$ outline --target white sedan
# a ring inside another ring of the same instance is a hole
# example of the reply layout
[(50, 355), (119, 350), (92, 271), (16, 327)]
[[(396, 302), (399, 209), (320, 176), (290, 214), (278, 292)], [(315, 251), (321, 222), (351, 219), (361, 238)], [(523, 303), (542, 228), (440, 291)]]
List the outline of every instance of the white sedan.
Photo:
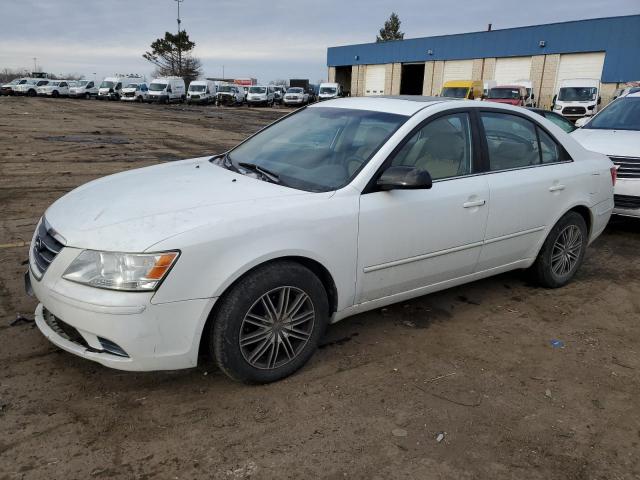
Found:
[(530, 268), (543, 287), (562, 287), (574, 277), (589, 245), (605, 228), (613, 207), (613, 165), (606, 156), (587, 151), (552, 122), (527, 110), (496, 104), (417, 97), (413, 100), (396, 98), (351, 98), (324, 102), (297, 111), (256, 134), (225, 154), (163, 164), (109, 176), (79, 187), (50, 206), (37, 227), (31, 245), (27, 287), (39, 300), (35, 322), (44, 335), (64, 350), (113, 368), (128, 370), (161, 370), (195, 367), (201, 349), (209, 350), (222, 370), (236, 380), (261, 383), (281, 379), (299, 369), (312, 356), (328, 323), (362, 312), (511, 270)]
[(615, 203), (614, 213), (620, 215), (640, 218), (640, 93), (631, 93), (617, 99), (591, 118), (580, 119), (577, 123), (583, 127), (574, 131), (571, 136), (588, 149), (608, 155), (617, 167), (617, 180), (614, 199)]

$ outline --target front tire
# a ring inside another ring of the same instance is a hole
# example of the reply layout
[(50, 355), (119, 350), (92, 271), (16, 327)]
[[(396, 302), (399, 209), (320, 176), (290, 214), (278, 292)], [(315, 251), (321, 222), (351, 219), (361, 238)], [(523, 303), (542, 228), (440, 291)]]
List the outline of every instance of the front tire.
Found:
[(567, 284), (572, 280), (583, 261), (588, 241), (588, 230), (584, 218), (576, 212), (572, 211), (564, 215), (551, 230), (531, 270), (536, 281), (541, 285), (547, 288), (558, 288)]
[(247, 383), (267, 383), (279, 380), (292, 374), (304, 365), (314, 353), (327, 325), (329, 313), (327, 294), (321, 282), (315, 274), (305, 267), (295, 262), (276, 262), (260, 267), (241, 280), (221, 299), (214, 318), (209, 343), (219, 368), (232, 379)]

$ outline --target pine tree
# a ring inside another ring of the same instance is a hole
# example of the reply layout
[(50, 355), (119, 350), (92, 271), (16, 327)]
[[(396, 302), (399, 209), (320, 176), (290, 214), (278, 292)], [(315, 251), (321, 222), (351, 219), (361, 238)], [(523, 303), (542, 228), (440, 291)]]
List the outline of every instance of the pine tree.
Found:
[(384, 28), (379, 30), (379, 35), (376, 36), (376, 42), (384, 42), (394, 40), (402, 40), (404, 37), (404, 33), (399, 30), (400, 28), (401, 22), (398, 16), (395, 12), (392, 12), (388, 21), (385, 21)]
[(156, 76), (178, 76), (183, 78), (187, 84), (199, 77), (202, 69), (200, 60), (192, 56), (191, 52), (195, 46), (195, 42), (191, 41), (186, 31), (182, 30), (177, 34), (166, 32), (164, 38), (159, 38), (151, 44), (151, 51), (146, 51), (143, 57), (156, 66)]

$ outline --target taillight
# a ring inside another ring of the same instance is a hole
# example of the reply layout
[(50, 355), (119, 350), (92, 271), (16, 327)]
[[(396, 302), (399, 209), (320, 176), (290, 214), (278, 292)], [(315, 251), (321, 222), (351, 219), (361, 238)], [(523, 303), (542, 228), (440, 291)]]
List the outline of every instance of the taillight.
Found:
[(614, 166), (610, 168), (611, 177), (612, 185), (614, 186), (616, 185), (617, 177), (617, 168), (618, 167)]

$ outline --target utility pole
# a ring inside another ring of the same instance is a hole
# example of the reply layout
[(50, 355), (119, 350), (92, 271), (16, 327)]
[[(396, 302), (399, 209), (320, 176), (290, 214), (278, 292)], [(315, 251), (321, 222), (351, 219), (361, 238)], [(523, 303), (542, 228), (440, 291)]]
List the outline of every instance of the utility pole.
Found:
[(178, 40), (177, 44), (178, 50), (178, 67), (179, 75), (182, 76), (182, 69), (181, 46), (181, 42), (180, 35), (181, 29), (180, 6), (180, 4), (185, 0), (173, 0), (177, 2), (178, 10), (178, 16), (177, 20), (178, 28)]

